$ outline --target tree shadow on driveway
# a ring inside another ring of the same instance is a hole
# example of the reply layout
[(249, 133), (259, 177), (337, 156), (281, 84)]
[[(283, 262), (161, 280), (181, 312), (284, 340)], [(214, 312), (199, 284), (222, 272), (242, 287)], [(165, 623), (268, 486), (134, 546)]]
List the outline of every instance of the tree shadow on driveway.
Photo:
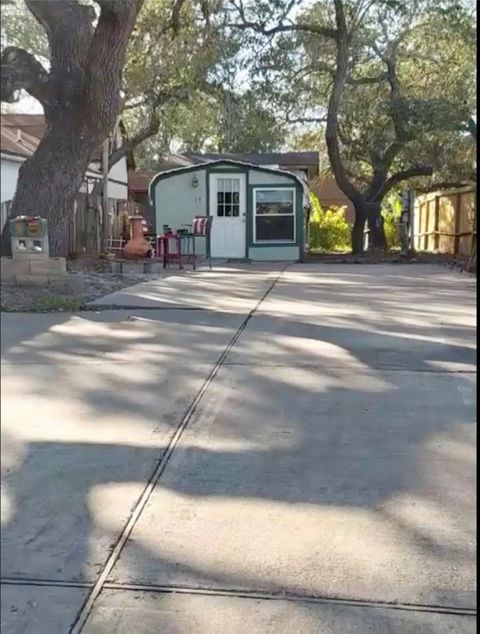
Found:
[[(340, 325), (284, 317), (266, 306), (250, 323), (207, 392), (157, 486), (112, 575), (112, 580), (328, 595), (356, 593), (368, 599), (378, 590), (384, 597), (471, 606), (473, 595), (473, 430), (474, 388), (471, 375), (435, 372), (454, 364), (471, 367), (475, 362), (468, 327), (456, 326), (457, 343), (450, 344), (439, 331), (425, 341), (425, 328), (410, 329), (411, 340), (394, 332), (364, 333), (361, 314)], [(95, 579), (172, 434), (241, 319), (235, 315), (204, 311), (133, 313), (133, 320), (124, 314), (65, 316), (55, 325), (7, 348), (6, 384), (17, 405), (10, 406), (4, 431), (6, 510), (2, 529), (4, 575), (61, 579)], [(382, 328), (396, 328), (385, 319)]]

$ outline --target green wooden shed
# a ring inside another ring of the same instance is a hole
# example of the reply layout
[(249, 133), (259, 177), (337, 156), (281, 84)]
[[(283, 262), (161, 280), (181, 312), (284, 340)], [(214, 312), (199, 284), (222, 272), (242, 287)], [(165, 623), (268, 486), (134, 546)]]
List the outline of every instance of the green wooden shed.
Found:
[(304, 209), (308, 202), (307, 185), (298, 176), (284, 170), (268, 168), (239, 161), (222, 159), (160, 172), (150, 181), (149, 194), (154, 211), (156, 227), (159, 233), (165, 224), (175, 230), (190, 223), (196, 215), (213, 215), (211, 235), (212, 258), (243, 259), (254, 261), (302, 261), (304, 252)]

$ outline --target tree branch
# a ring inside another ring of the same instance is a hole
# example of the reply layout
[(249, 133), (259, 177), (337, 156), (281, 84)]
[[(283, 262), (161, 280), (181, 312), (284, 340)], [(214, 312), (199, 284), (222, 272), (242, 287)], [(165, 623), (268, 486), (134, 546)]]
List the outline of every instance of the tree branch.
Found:
[(175, 0), (174, 4), (172, 9), (171, 24), (174, 34), (178, 34), (180, 27), (180, 16), (184, 3), (185, 5), (185, 0)]
[[(103, 119), (106, 112), (111, 116), (119, 113), (122, 103), (120, 94), (121, 88), (121, 81), (128, 41), (143, 0), (113, 0), (113, 9), (106, 0), (100, 0), (102, 8), (95, 31), (88, 48), (85, 63), (87, 71), (83, 85), (83, 92), (85, 107), (89, 107), (92, 118), (102, 127), (111, 128), (113, 124), (107, 125)], [(111, 91), (107, 96), (104, 89), (105, 84), (110, 84)], [(91, 109), (93, 103), (96, 107), (96, 111)], [(112, 85), (112, 77), (115, 81)]]
[(153, 109), (150, 117), (145, 126), (134, 136), (126, 141), (121, 147), (116, 150), (109, 156), (108, 167), (109, 170), (124, 157), (128, 155), (133, 149), (149, 138), (158, 133), (160, 126), (160, 118), (156, 109)]
[(123, 0), (95, 0), (96, 4), (100, 7), (102, 12), (111, 16), (120, 15), (126, 10), (128, 10), (127, 3)]
[(337, 50), (336, 59), (336, 68), (334, 80), (328, 104), (326, 132), (325, 136), (329, 159), (336, 180), (339, 187), (354, 203), (360, 200), (361, 194), (349, 178), (344, 165), (340, 149), (338, 118), (341, 107), (344, 90), (348, 76), (349, 68), (348, 69), (349, 58), (350, 38), (348, 33), (342, 0), (334, 0), (337, 38), (336, 43)]
[(283, 33), (302, 32), (321, 35), (327, 38), (335, 39), (337, 35), (335, 30), (325, 27), (323, 27), (301, 23), (286, 25), (288, 24), (279, 24), (273, 27), (268, 28), (264, 25), (249, 21), (241, 23), (233, 23), (227, 24), (227, 26), (241, 30), (251, 29), (256, 32), (268, 36)]
[(59, 2), (52, 0), (24, 0), (27, 7), (44, 29), (49, 42), (52, 70), (56, 67), (69, 69), (73, 66), (80, 67), (85, 58), (89, 43), (94, 33), (93, 22), (95, 18), (95, 12), (92, 6), (80, 4), (77, 0), (63, 0)]
[(0, 58), (1, 70), (1, 101), (11, 103), (15, 101), (17, 92), (21, 89), (25, 90), (45, 106), (48, 102), (49, 84), (49, 74), (38, 60), (32, 55), (23, 49), (15, 47), (6, 47), (2, 53)]
[(401, 182), (412, 178), (424, 176), (431, 176), (433, 173), (433, 168), (429, 165), (419, 165), (396, 173), (386, 180), (385, 184), (383, 186), (377, 193), (376, 198), (380, 200), (394, 187)]
[[(151, 104), (151, 110), (149, 119), (141, 130), (109, 156), (109, 170), (125, 156), (139, 145), (149, 138), (157, 134), (160, 128), (160, 117), (157, 109), (173, 100), (179, 103), (186, 101), (191, 98), (191, 90), (184, 86), (178, 86), (167, 91), (158, 93), (153, 100)], [(207, 84), (201, 87), (206, 92), (216, 89)]]
[(317, 34), (334, 40), (337, 36), (336, 30), (318, 25), (304, 23), (298, 22), (294, 24), (286, 24), (283, 22), (295, 4), (294, 0), (291, 0), (287, 7), (280, 18), (276, 26), (267, 27), (266, 21), (260, 22), (254, 22), (248, 19), (246, 15), (242, 0), (238, 4), (233, 0), (228, 0), (229, 4), (238, 12), (241, 22), (227, 24), (226, 26), (242, 30), (250, 29), (263, 35), (270, 36), (280, 33), (295, 32), (301, 32)]
[(474, 139), (476, 142), (477, 138), (477, 124), (475, 120), (474, 119), (470, 117), (468, 121), (468, 129), (471, 135)]
[(350, 77), (347, 79), (347, 83), (354, 86), (365, 85), (373, 85), (378, 84), (388, 79), (388, 73), (382, 73), (375, 77), (371, 77), (355, 78)]
[(321, 117), (297, 117), (291, 118), (288, 114), (286, 117), (286, 122), (291, 124), (302, 123), (325, 123), (327, 120), (327, 116), (325, 115)]

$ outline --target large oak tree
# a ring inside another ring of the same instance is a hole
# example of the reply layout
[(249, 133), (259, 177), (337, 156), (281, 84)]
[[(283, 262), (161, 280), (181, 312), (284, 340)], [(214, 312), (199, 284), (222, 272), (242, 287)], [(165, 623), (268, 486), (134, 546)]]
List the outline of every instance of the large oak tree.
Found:
[(143, 0), (95, 0), (95, 5), (82, 3), (76, 0), (25, 0), (28, 8), (47, 35), (49, 64), (49, 69), (27, 50), (9, 46), (1, 52), (1, 101), (12, 102), (18, 91), (24, 89), (44, 107), (46, 130), (37, 150), (21, 167), (12, 209), (13, 214), (39, 215), (48, 219), (51, 254), (61, 255), (65, 247), (65, 235), (68, 212), (80, 187), (88, 165), (104, 140), (114, 127), (122, 106), (122, 74), (128, 42)]
[(353, 202), (356, 214), (352, 235), (352, 247), (355, 252), (362, 251), (364, 226), (368, 223), (375, 247), (385, 247), (385, 241), (380, 220), (381, 202), (388, 192), (415, 179), (442, 172), (442, 159), (452, 155), (452, 150), (470, 160), (469, 174), (472, 166), (473, 149), (472, 138), (464, 132), (474, 124), (475, 104), (471, 97), (475, 80), (470, 63), (457, 68), (458, 59), (475, 59), (475, 47), (473, 43), (474, 23), (467, 7), (454, 0), (318, 0), (292, 17), (292, 8), (302, 5), (294, 0), (257, 1), (231, 0), (233, 26), (260, 36), (259, 46), (266, 52), (256, 57), (256, 67), (264, 73), (264, 84), (284, 107), (290, 121), (322, 122), (330, 166), (340, 188)]

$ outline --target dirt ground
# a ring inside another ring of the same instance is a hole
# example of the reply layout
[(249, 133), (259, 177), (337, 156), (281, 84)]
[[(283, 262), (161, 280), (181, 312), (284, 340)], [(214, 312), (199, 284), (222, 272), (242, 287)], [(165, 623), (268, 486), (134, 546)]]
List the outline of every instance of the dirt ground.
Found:
[(78, 275), (71, 275), (66, 281), (51, 282), (46, 285), (26, 286), (2, 282), (1, 289), (1, 311), (8, 312), (36, 312), (69, 311), (80, 310), (89, 302), (115, 291), (152, 279), (155, 275), (143, 275), (135, 274), (127, 275), (112, 274), (105, 271), (101, 263), (94, 264), (75, 262), (68, 265), (69, 271)]

